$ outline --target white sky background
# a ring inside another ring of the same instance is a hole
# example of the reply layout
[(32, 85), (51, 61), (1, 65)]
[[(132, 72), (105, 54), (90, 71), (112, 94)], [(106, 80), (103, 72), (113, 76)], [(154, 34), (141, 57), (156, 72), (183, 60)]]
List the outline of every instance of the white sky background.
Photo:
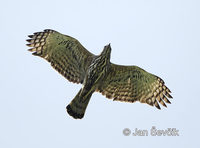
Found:
[[(0, 80), (0, 147), (5, 148), (42, 148), (46, 147), (50, 148), (83, 147), (113, 147), (117, 148), (126, 147), (191, 147), (200, 147), (199, 141), (200, 124), (199, 115), (200, 111), (199, 107), (200, 101), (199, 94), (200, 88), (199, 84), (200, 64), (200, 0), (141, 0), (137, 1), (133, 0), (115, 0), (111, 1), (107, 0), (95, 1), (57, 0), (53, 2), (36, 0), (32, 1), (27, 1), (23, 0), (13, 1), (6, 0), (0, 2), (0, 32), (1, 44), (0, 65), (1, 69)], [(136, 65), (162, 78), (171, 90), (174, 98), (171, 102), (167, 109), (163, 107), (159, 110), (146, 104), (136, 103), (123, 103), (109, 100), (100, 94), (94, 93), (86, 111), (85, 117), (81, 120), (75, 120), (66, 113), (65, 107), (74, 97), (81, 87), (81, 85), (74, 84), (69, 82), (52, 68), (49, 63), (42, 59), (31, 55), (27, 50), (26, 43), (27, 35), (50, 28), (76, 38), (90, 51), (96, 54), (100, 53), (106, 44), (111, 43), (112, 50), (111, 57), (111, 62), (126, 65)], [(132, 130), (136, 128), (150, 130), (153, 125), (158, 129), (175, 128), (179, 130), (180, 137), (172, 137), (168, 136), (156, 137), (150, 136), (144, 137), (124, 136), (121, 131), (126, 127)]]

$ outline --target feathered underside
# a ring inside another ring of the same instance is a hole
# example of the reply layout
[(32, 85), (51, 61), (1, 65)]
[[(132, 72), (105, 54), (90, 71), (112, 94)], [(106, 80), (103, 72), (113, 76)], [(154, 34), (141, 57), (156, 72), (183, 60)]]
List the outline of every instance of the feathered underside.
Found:
[[(142, 69), (136, 66), (120, 66), (112, 63), (108, 73), (104, 78), (97, 86), (96, 91), (101, 93), (107, 97), (117, 101), (132, 102), (132, 103), (138, 101), (142, 103), (146, 103), (152, 106), (154, 106), (160, 109), (159, 103), (166, 107), (165, 103), (171, 103), (168, 99), (173, 97), (170, 94), (171, 92), (165, 85), (164, 81), (160, 78), (154, 75), (149, 73)], [(88, 68), (92, 61), (96, 56), (88, 51), (81, 45), (79, 41), (69, 36), (65, 35), (53, 30), (45, 30), (42, 32), (37, 32), (32, 35), (29, 35), (30, 39), (26, 40), (29, 42), (28, 46), (33, 48), (28, 50), (34, 53), (32, 54), (43, 58), (50, 62), (52, 67), (54, 68), (61, 74), (71, 82), (83, 84), (84, 79), (88, 72)]]

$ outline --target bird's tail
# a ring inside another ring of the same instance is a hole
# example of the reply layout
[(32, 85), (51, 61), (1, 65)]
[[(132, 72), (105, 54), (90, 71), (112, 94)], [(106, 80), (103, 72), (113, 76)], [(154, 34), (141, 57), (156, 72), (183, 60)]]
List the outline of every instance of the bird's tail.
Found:
[(76, 119), (82, 119), (84, 117), (85, 111), (89, 102), (90, 99), (92, 95), (92, 93), (88, 94), (86, 98), (83, 98), (85, 97), (81, 95), (82, 93), (81, 94), (82, 88), (71, 102), (69, 105), (67, 105), (66, 109), (69, 115)]

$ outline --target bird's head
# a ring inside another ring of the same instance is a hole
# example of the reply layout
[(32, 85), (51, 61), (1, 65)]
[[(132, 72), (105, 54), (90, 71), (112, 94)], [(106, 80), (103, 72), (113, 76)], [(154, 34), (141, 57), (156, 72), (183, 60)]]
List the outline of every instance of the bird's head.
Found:
[(100, 55), (100, 56), (104, 57), (109, 61), (110, 60), (111, 48), (110, 44), (109, 44), (105, 46), (104, 47), (104, 48)]

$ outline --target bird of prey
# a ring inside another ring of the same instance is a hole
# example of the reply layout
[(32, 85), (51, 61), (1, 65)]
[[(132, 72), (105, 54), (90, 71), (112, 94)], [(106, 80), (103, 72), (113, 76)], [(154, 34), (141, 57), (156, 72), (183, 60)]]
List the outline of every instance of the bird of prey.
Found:
[(110, 44), (106, 45), (100, 55), (95, 55), (91, 53), (81, 45), (81, 43), (76, 39), (67, 35), (62, 34), (56, 31), (49, 29), (47, 29), (42, 32), (37, 32), (32, 35), (29, 35), (29, 37), (27, 46), (32, 47), (29, 51), (31, 51), (33, 55), (41, 57), (50, 62), (52, 67), (54, 68), (62, 75), (71, 82), (77, 83), (81, 83), (83, 86), (69, 105), (67, 105), (66, 109), (69, 115), (76, 119), (80, 119), (84, 117), (85, 111), (91, 97), (94, 92), (100, 92), (108, 98), (119, 101), (129, 102), (133, 103), (137, 101), (142, 103), (146, 103), (159, 109), (160, 109), (159, 103), (166, 107), (167, 107), (165, 103), (171, 103), (168, 99), (173, 97), (170, 94), (171, 92), (165, 85), (164, 81), (159, 77), (148, 72), (136, 66), (129, 66), (117, 65), (110, 62), (111, 48)]

